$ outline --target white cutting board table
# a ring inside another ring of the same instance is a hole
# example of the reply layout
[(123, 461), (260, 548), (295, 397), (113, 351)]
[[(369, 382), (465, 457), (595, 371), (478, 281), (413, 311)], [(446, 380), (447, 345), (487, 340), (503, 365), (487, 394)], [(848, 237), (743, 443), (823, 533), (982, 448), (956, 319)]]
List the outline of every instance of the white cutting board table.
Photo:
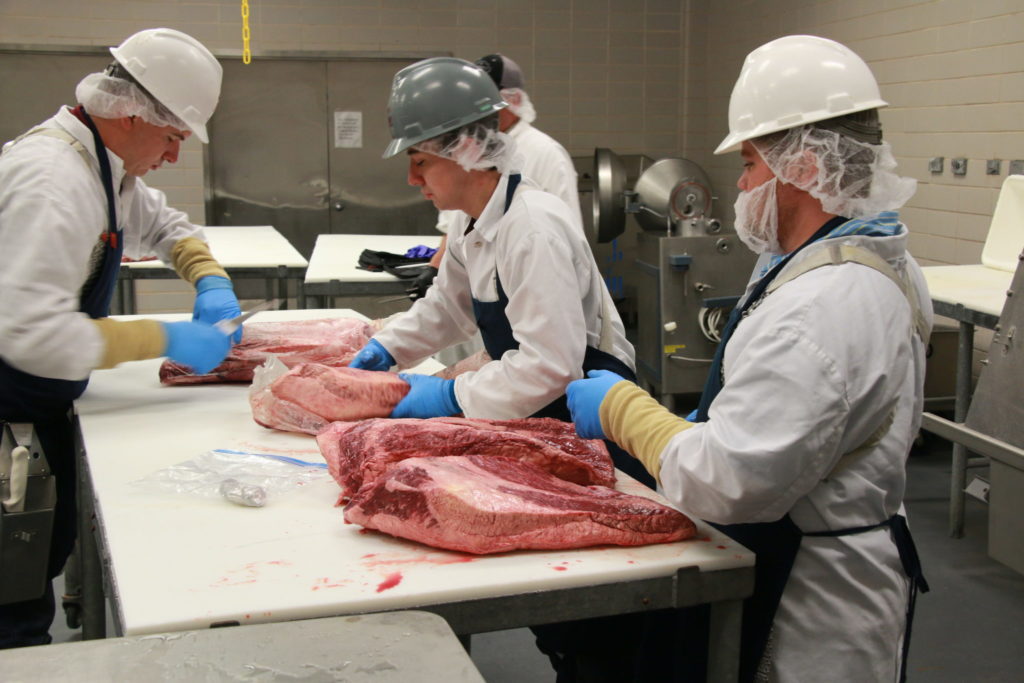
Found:
[[(299, 291), (308, 265), (307, 261), (287, 239), (272, 226), (206, 226), (202, 228), (212, 254), (232, 278), (261, 278), (267, 280), (267, 299), (277, 296), (287, 302), (287, 280), (292, 279), (297, 281)], [(128, 314), (134, 314), (137, 309), (135, 299), (135, 280), (177, 278), (175, 271), (158, 259), (121, 263), (119, 286), (121, 310)], [(278, 282), (278, 293), (274, 295), (272, 284)]]
[(328, 306), (329, 302), (323, 300), (329, 297), (346, 296), (403, 294), (406, 286), (404, 281), (387, 272), (374, 272), (358, 268), (358, 258), (365, 249), (401, 254), (420, 244), (434, 249), (439, 246), (443, 235), (439, 233), (432, 235), (378, 235), (356, 234), (321, 234), (317, 238), (305, 276), (304, 285), (304, 297), (321, 297), (319, 305)]
[[(96, 506), (115, 615), (123, 636), (203, 628), (224, 623), (248, 624), (432, 606), (504, 596), (673, 577), (681, 569), (692, 568), (711, 599), (737, 607), (752, 585), (753, 554), (702, 523), (696, 540), (633, 548), (603, 547), (577, 550), (516, 552), (490, 556), (474, 556), (440, 550), (347, 525), (336, 502), (341, 489), (328, 475), (256, 509), (174, 493), (153, 493), (133, 483), (157, 470), (217, 448), (284, 455), (322, 463), (314, 437), (268, 430), (252, 421), (245, 385), (160, 386), (158, 378), (159, 359), (94, 372), (88, 389), (76, 405)], [(254, 320), (359, 315), (347, 310), (316, 311), (261, 312)], [(621, 490), (646, 495), (656, 495), (620, 473)], [(525, 623), (493, 624), (493, 613), (485, 630), (516, 627)], [(726, 628), (738, 627), (738, 609), (728, 617)], [(418, 370), (432, 372), (441, 366), (429, 360)], [(471, 623), (455, 631), (476, 632)]]

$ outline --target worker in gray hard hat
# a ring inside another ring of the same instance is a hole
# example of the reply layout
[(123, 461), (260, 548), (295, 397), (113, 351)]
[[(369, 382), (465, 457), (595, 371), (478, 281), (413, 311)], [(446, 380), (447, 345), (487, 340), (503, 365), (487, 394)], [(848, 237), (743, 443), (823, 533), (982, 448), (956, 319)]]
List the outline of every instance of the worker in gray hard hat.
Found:
[(441, 57), (421, 61), (400, 71), (395, 77), (388, 107), (392, 139), (384, 157), (406, 153), (409, 165), (408, 180), (439, 208), (464, 211), (468, 218), (449, 238), (449, 248), (434, 286), (406, 312), (397, 316), (358, 353), (351, 367), (375, 370), (409, 366), (479, 331), (492, 361), (451, 381), (420, 375), (403, 375), (412, 387), (406, 398), (395, 408), (392, 417), (464, 416), (497, 419), (542, 416), (568, 418), (564, 397), (565, 385), (591, 368), (604, 367), (633, 376), (634, 354), (586, 241), (566, 204), (518, 173), (512, 138), (499, 131), (498, 113), (506, 107), (493, 81), (478, 66), (460, 59)]
[(845, 681), (895, 681), (904, 678), (916, 594), (927, 589), (903, 510), (906, 458), (920, 426), (926, 353), (933, 312), (922, 272), (908, 251), (908, 231), (896, 212), (914, 192), (914, 180), (897, 176), (891, 148), (883, 140), (877, 109), (886, 105), (868, 65), (849, 48), (822, 37), (795, 35), (774, 40), (749, 53), (729, 100), (729, 132), (715, 153), (740, 151), (743, 163), (736, 206), (736, 233), (764, 259), (723, 332), (696, 414), (685, 420), (669, 413), (633, 383), (609, 373), (569, 384), (569, 405), (580, 436), (611, 438), (643, 462), (675, 505), (725, 531), (757, 554), (755, 592), (744, 604), (740, 680)]
[[(556, 140), (533, 126), (537, 114), (525, 89), (525, 80), (519, 64), (503, 54), (489, 54), (474, 62), (491, 77), (507, 105), (498, 112), (500, 131), (509, 135), (515, 142), (517, 154), (521, 157), (520, 169), (524, 177), (528, 178), (544, 190), (561, 198), (569, 208), (579, 229), (583, 230), (576, 171), (570, 155)], [(421, 298), (432, 283), (446, 248), (446, 236), (429, 262), (432, 269), (425, 269), (412, 283), (408, 291), (412, 299)], [(454, 226), (464, 225), (468, 220), (463, 212), (443, 210), (439, 212), (437, 228), (447, 235)]]
[[(207, 123), (219, 99), (223, 69), (205, 46), (182, 32), (165, 28), (140, 31), (110, 50), (114, 60), (105, 71), (88, 75), (76, 86), (77, 107), (62, 107), (54, 116), (3, 147), (0, 163), (0, 249), (5, 261), (0, 280), (0, 421), (32, 423), (56, 480), (58, 492), (47, 580), (59, 574), (75, 540), (75, 468), (72, 426), (68, 417), (72, 402), (85, 390), (91, 371), (128, 361), (165, 356), (202, 373), (218, 365), (230, 350), (231, 340), (212, 324), (240, 313), (229, 277), (211, 255), (200, 229), (181, 212), (168, 207), (164, 193), (147, 187), (140, 177), (166, 163), (176, 162), (181, 144), (191, 133), (207, 142)], [(192, 321), (162, 323), (152, 320), (114, 321), (107, 316), (123, 255), (136, 258), (155, 253), (197, 288)], [(0, 606), (0, 648), (48, 643), (55, 605), (49, 580), (44, 595)]]

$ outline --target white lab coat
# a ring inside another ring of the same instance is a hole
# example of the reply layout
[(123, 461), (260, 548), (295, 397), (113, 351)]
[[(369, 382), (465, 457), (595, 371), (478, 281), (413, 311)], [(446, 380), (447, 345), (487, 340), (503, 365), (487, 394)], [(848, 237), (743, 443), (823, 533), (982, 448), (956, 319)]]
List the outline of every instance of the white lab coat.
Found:
[[(0, 159), (0, 252), (4, 253), (0, 275), (0, 357), (15, 368), (38, 376), (69, 380), (83, 380), (101, 361), (105, 342), (86, 314), (78, 312), (80, 292), (91, 271), (91, 257), (108, 225), (106, 195), (100, 179), (92, 134), (68, 109), (64, 108), (40, 126), (65, 129), (83, 144), (92, 157), (90, 166), (67, 141), (44, 135), (32, 135), (12, 145), (8, 142)], [(135, 258), (154, 253), (168, 264), (172, 247), (182, 238), (202, 235), (200, 228), (190, 223), (184, 213), (167, 207), (164, 193), (146, 186), (140, 179), (125, 175), (123, 161), (113, 152), (108, 153), (117, 202), (117, 225), (124, 230), (124, 255)]]
[[(710, 407), (709, 420), (673, 437), (661, 454), (661, 482), (671, 502), (694, 516), (720, 523), (772, 522), (787, 513), (804, 532), (841, 529), (880, 522), (901, 509), (905, 485), (905, 461), (921, 420), (926, 344), (912, 332), (911, 308), (898, 288), (882, 274), (861, 265), (845, 264), (808, 271), (767, 296), (737, 327), (724, 353), (724, 387)], [(804, 537), (773, 625), (774, 681), (881, 681), (898, 679), (909, 584), (887, 527), (840, 538)], [(921, 271), (906, 250), (907, 232), (903, 226), (893, 237), (848, 236), (835, 239), (874, 250), (901, 273), (908, 269), (917, 288), (921, 307), (930, 325), (933, 311)], [(894, 423), (877, 445), (833, 476), (828, 476), (839, 457), (864, 444), (893, 409)], [(834, 240), (824, 240), (803, 250), (788, 267)]]
[(496, 273), (509, 300), (506, 313), (520, 348), (506, 352), (501, 360), (457, 377), (454, 392), (466, 417), (508, 419), (529, 416), (563, 394), (569, 381), (581, 378), (585, 346), (599, 347), (603, 304), (609, 315), (611, 354), (634, 369), (634, 355), (583, 233), (575, 228), (570, 212), (564, 203), (523, 177), (507, 214), (504, 210), (509, 173), (503, 175), (473, 230), (466, 236), (463, 228), (449, 236), (448, 249), (438, 276), (426, 296), (374, 337), (389, 350), (400, 366), (408, 366), (445, 347), (470, 337), (477, 329), (471, 300), (497, 302)]
[[(577, 172), (571, 158), (567, 151), (553, 138), (524, 121), (520, 120), (506, 132), (515, 142), (515, 156), (522, 171), (522, 175), (530, 179), (540, 188), (561, 198), (570, 209), (574, 223), (582, 233), (583, 225), (579, 201)], [(448, 210), (439, 212), (438, 228), (441, 232), (448, 233), (451, 227), (466, 223), (468, 219), (461, 211)]]

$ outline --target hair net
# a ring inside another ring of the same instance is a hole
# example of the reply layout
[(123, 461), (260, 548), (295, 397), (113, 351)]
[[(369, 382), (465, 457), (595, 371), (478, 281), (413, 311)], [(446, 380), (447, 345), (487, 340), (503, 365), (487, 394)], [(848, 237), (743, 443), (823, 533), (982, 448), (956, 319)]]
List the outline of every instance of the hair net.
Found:
[(415, 150), (453, 160), (467, 171), (496, 168), (501, 172), (506, 171), (511, 165), (514, 152), (514, 141), (507, 135), (498, 130), (497, 114), (494, 114), (413, 146)]
[(506, 88), (499, 91), (503, 99), (508, 105), (508, 110), (527, 123), (532, 123), (536, 118), (536, 112), (528, 95), (525, 91), (520, 88)]
[(159, 127), (169, 126), (182, 130), (192, 130), (189, 126), (154, 99), (139, 85), (131, 80), (112, 75), (117, 72), (118, 65), (113, 65), (105, 71), (89, 74), (80, 81), (76, 88), (76, 99), (90, 114), (104, 118), (117, 118), (138, 116), (151, 125)]
[(794, 185), (821, 201), (824, 211), (849, 218), (867, 218), (884, 211), (898, 209), (915, 193), (916, 180), (895, 174), (896, 163), (888, 143), (869, 144), (811, 124), (791, 129), (780, 136), (773, 135), (751, 141), (768, 166), (780, 181)]

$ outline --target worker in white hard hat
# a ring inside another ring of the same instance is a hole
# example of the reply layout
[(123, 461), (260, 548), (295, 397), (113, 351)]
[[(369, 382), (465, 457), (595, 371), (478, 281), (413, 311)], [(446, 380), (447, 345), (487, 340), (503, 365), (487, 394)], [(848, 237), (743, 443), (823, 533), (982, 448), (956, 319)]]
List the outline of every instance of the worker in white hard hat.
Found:
[(883, 138), (877, 110), (885, 105), (869, 67), (847, 47), (817, 36), (786, 36), (750, 52), (731, 95), (728, 134), (715, 153), (739, 150), (743, 161), (735, 228), (745, 243), (764, 257), (725, 329), (696, 414), (684, 420), (667, 411), (631, 382), (604, 372), (568, 385), (569, 406), (581, 436), (611, 438), (644, 463), (676, 506), (723, 529), (757, 554), (755, 594), (744, 603), (740, 679), (796, 681), (894, 681), (904, 677), (916, 593), (927, 589), (907, 525), (903, 505), (906, 459), (921, 420), (926, 350), (933, 312), (921, 270), (907, 250), (908, 231), (896, 211), (914, 192), (914, 181), (896, 175), (894, 158)]
[[(507, 105), (498, 112), (499, 130), (514, 139), (516, 152), (520, 157), (519, 166), (523, 176), (537, 184), (540, 188), (561, 198), (570, 209), (576, 225), (583, 231), (582, 215), (580, 210), (577, 175), (572, 159), (564, 147), (553, 138), (532, 125), (536, 117), (536, 111), (525, 88), (525, 80), (522, 70), (514, 60), (503, 54), (489, 54), (474, 62), (491, 77)], [(449, 231), (465, 225), (469, 219), (463, 212), (443, 209), (439, 212), (437, 229), (446, 235), (429, 263), (431, 268), (423, 270), (411, 284), (409, 294), (414, 300), (423, 296), (435, 277), (445, 250)]]
[[(453, 380), (413, 374), (401, 375), (412, 385), (409, 393), (391, 416), (424, 418), (460, 414), (475, 418), (508, 419), (536, 416), (568, 418), (563, 389), (570, 380), (583, 377), (588, 368), (606, 368), (633, 376), (635, 355), (582, 232), (576, 227), (571, 209), (557, 197), (538, 188), (515, 167), (514, 142), (498, 129), (498, 113), (506, 107), (493, 81), (477, 65), (461, 59), (438, 57), (415, 63), (396, 74), (388, 107), (392, 138), (384, 157), (405, 153), (409, 161), (408, 181), (438, 208), (465, 211), (468, 222), (450, 235), (449, 249), (434, 286), (406, 312), (396, 317), (358, 353), (351, 367), (378, 370), (409, 366), (479, 331), (492, 361)], [(636, 462), (624, 456), (628, 467)]]
[[(184, 213), (168, 207), (164, 193), (146, 186), (141, 176), (177, 159), (181, 143), (192, 134), (207, 142), (207, 123), (219, 99), (223, 68), (200, 42), (179, 31), (164, 28), (141, 31), (110, 50), (114, 60), (105, 71), (88, 75), (76, 86), (77, 107), (62, 107), (54, 116), (3, 147), (0, 163), (0, 251), (4, 256), (0, 286), (0, 420), (33, 423), (58, 489), (47, 580), (59, 574), (75, 540), (75, 470), (73, 436), (69, 415), (71, 404), (85, 389), (91, 371), (128, 361), (165, 356), (202, 373), (218, 365), (230, 349), (231, 339), (212, 325), (240, 313), (229, 277), (211, 255), (201, 231)], [(162, 323), (154, 320), (116, 321), (106, 317), (123, 256), (135, 258), (155, 254), (197, 288), (192, 321)], [(43, 596), (0, 606), (0, 648), (49, 643), (48, 629), (54, 614), (54, 600), (49, 580)]]

